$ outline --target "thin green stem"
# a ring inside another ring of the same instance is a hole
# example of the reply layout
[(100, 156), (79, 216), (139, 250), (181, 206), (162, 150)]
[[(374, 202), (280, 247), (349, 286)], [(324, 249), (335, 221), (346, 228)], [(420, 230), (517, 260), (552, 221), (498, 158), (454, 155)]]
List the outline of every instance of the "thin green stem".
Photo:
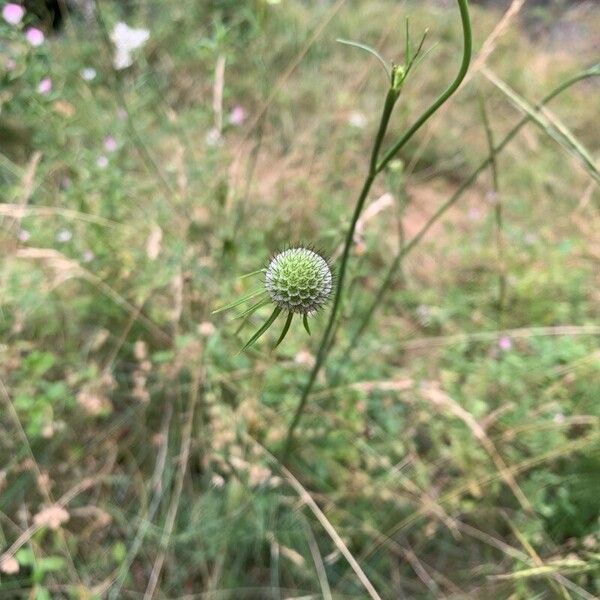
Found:
[(495, 147), (495, 144), (493, 132), (483, 96), (480, 93), (479, 97), (482, 119), (486, 135), (486, 139), (489, 153), (494, 207), (496, 252), (498, 264), (498, 298), (497, 302), (498, 318), (498, 329), (502, 330), (504, 326), (504, 313), (506, 290), (506, 275), (503, 227), (503, 215), (502, 204), (499, 192), (499, 178)]
[[(414, 237), (397, 253), (361, 322), (344, 354), (345, 359), (352, 352), (369, 323), (377, 307), (381, 302), (392, 281), (402, 261), (418, 244), (436, 222), (440, 219), (443, 214), (461, 198), (463, 194), (476, 180), (480, 174), (489, 166), (492, 159), (491, 154), (478, 166), (445, 203), (441, 205)], [(576, 74), (576, 75), (562, 83), (544, 97), (535, 107), (535, 111), (539, 111), (544, 105), (575, 84), (590, 77), (600, 76), (600, 64)], [(521, 128), (533, 119), (532, 114), (526, 114), (495, 147), (494, 154), (496, 155), (502, 151), (517, 134)]]
[(467, 72), (470, 63), (472, 52), (472, 35), (470, 19), (467, 0), (458, 0), (463, 32), (463, 56), (459, 71), (454, 80), (438, 98), (421, 114), (410, 128), (406, 132), (388, 151), (381, 160), (377, 167), (377, 173), (381, 172), (385, 167), (406, 144), (412, 137), (431, 117), (454, 93), (458, 88), (462, 82)]
[(393, 70), (390, 88), (386, 97), (380, 123), (373, 147), (368, 173), (358, 198), (346, 236), (338, 274), (338, 281), (328, 322), (320, 343), (315, 362), (301, 396), (289, 427), (283, 453), (283, 461), (285, 462), (292, 448), (294, 432), (300, 420), (317, 377), (325, 362), (327, 354), (331, 347), (331, 336), (340, 307), (348, 261), (357, 223), (374, 180), (392, 158), (409, 140), (414, 134), (458, 88), (467, 71), (472, 51), (472, 35), (468, 7), (468, 0), (458, 0), (463, 31), (463, 56), (458, 75), (452, 83), (430, 107), (422, 114), (407, 132), (388, 152), (378, 165), (377, 160), (393, 108), (399, 96), (402, 83), (402, 78), (398, 83)]
[(378, 131), (376, 136), (371, 155), (369, 170), (369, 177), (374, 177), (376, 174), (376, 168), (378, 155), (387, 129), (393, 108), (400, 94), (392, 88), (390, 88), (387, 93)]

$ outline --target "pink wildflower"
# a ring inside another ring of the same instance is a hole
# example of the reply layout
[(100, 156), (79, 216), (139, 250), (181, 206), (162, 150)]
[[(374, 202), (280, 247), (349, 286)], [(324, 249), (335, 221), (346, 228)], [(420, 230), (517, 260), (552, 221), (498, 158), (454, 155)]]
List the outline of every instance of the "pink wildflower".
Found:
[(24, 7), (14, 3), (7, 3), (2, 10), (2, 15), (5, 21), (11, 25), (16, 25), (20, 23), (25, 13)]
[(30, 45), (34, 47), (39, 47), (44, 43), (45, 37), (42, 31), (34, 27), (32, 27), (27, 29), (25, 36)]
[(38, 85), (37, 90), (39, 94), (43, 94), (44, 95), (49, 93), (52, 89), (52, 80), (49, 78), (43, 78)]

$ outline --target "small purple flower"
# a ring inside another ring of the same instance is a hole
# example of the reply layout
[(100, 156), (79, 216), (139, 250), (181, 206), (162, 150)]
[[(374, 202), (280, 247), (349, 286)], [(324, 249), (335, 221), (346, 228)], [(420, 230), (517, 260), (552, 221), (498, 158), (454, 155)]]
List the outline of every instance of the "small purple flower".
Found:
[(8, 3), (3, 7), (2, 14), (5, 21), (11, 25), (16, 25), (20, 23), (25, 13), (24, 7), (14, 3)]
[(238, 105), (234, 107), (229, 116), (229, 122), (233, 125), (238, 126), (242, 125), (246, 118), (246, 112), (243, 107)]
[(52, 80), (49, 78), (43, 78), (38, 85), (37, 89), (38, 93), (44, 95), (49, 93), (52, 89)]
[(32, 27), (27, 29), (25, 36), (30, 45), (34, 47), (39, 47), (44, 43), (45, 37), (42, 31), (34, 27)]
[(118, 149), (118, 145), (116, 140), (113, 136), (109, 135), (104, 139), (104, 143), (103, 143), (105, 151), (110, 153), (114, 152)]
[(109, 163), (108, 159), (106, 156), (102, 155), (97, 158), (96, 163), (97, 167), (101, 169), (103, 169), (107, 167)]
[(509, 336), (501, 336), (498, 341), (498, 346), (501, 350), (506, 351), (507, 351), (511, 350), (512, 346), (512, 342)]

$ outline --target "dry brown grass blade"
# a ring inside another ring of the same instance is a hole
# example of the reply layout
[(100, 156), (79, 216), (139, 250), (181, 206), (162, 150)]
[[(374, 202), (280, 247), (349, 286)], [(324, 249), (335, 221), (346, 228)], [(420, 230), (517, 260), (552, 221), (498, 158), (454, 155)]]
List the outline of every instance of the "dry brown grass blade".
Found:
[[(468, 524), (457, 520), (457, 524), (461, 532), (503, 552), (506, 555), (530, 565), (531, 558), (526, 553), (495, 537)], [(597, 600), (597, 598), (559, 573), (552, 573), (551, 577), (566, 588), (577, 594), (585, 600)]]
[(32, 155), (24, 171), (21, 184), (20, 205), (26, 205), (28, 202), (33, 192), (35, 180), (35, 176), (37, 169), (42, 157), (42, 153), (36, 150)]
[(512, 0), (510, 5), (500, 20), (486, 39), (472, 63), (470, 70), (462, 84), (464, 86), (485, 64), (490, 55), (492, 54), (500, 37), (508, 30), (513, 20), (518, 14), (525, 4), (526, 0)]
[[(53, 502), (51, 506), (64, 509), (75, 497), (97, 484), (105, 475), (100, 476), (85, 478), (73, 487), (57, 500)], [(12, 558), (19, 549), (31, 540), (35, 533), (45, 526), (43, 523), (34, 523), (22, 533), (0, 556), (0, 563), (9, 558)], [(62, 540), (66, 545), (66, 540)], [(80, 583), (82, 581), (77, 577)], [(72, 559), (68, 553), (69, 558)]]
[(493, 341), (497, 339), (499, 335), (506, 336), (516, 339), (525, 339), (535, 337), (562, 336), (575, 336), (586, 335), (595, 336), (600, 335), (600, 326), (594, 325), (561, 325), (559, 326), (537, 327), (532, 327), (509, 329), (498, 331), (479, 332), (444, 336), (420, 338), (399, 342), (396, 347), (408, 349), (421, 349), (451, 345), (469, 342), (478, 342)]
[[(46, 487), (41, 490), (50, 506), (63, 509), (75, 498), (84, 491), (95, 485), (104, 478), (111, 465), (109, 460), (109, 468), (104, 468), (94, 477), (87, 477), (80, 481), (57, 500), (54, 499)], [(42, 478), (42, 472), (36, 460), (24, 429), (8, 392), (2, 380), (0, 380), (0, 389), (1, 395), (8, 409), (8, 413), (13, 421), (19, 436), (27, 450), (39, 480)], [(21, 547), (30, 541), (37, 531), (44, 527), (43, 522), (35, 522), (25, 530), (0, 556), (0, 563), (12, 558)], [(82, 586), (83, 584), (76, 568), (62, 529), (58, 529), (57, 533), (66, 556), (70, 575)]]
[(79, 220), (108, 227), (126, 227), (117, 222), (91, 214), (68, 209), (46, 206), (27, 206), (19, 204), (0, 203), (0, 216), (5, 216), (20, 220), (28, 216), (46, 217), (47, 216), (58, 216), (66, 218)]
[(259, 442), (247, 433), (245, 438), (264, 453), (270, 461), (274, 463), (297, 494), (304, 504), (306, 504), (330, 537), (338, 550), (343, 555), (371, 598), (374, 600), (382, 600), (380, 596), (336, 530), (316, 503), (310, 494), (292, 473), (271, 453)]
[(150, 600), (154, 597), (158, 583), (164, 564), (179, 507), (184, 481), (189, 459), (195, 411), (200, 397), (200, 374), (197, 374), (191, 388), (188, 410), (184, 421), (179, 458), (179, 464), (173, 492), (170, 502), (160, 542), (160, 551), (155, 560), (144, 596), (144, 600)]
[[(600, 432), (596, 431), (588, 435), (571, 442), (562, 445), (551, 450), (544, 454), (530, 458), (510, 467), (510, 471), (513, 476), (519, 473), (523, 473), (545, 462), (553, 460), (559, 457), (565, 457), (581, 450), (600, 439)], [(405, 518), (394, 526), (388, 535), (391, 536), (404, 529), (429, 512), (426, 508), (421, 508)], [(463, 494), (470, 491), (470, 483), (468, 482), (456, 487), (439, 498), (438, 502), (442, 505), (459, 497)], [(497, 481), (502, 476), (496, 472), (477, 482), (481, 488)], [(366, 556), (370, 555), (378, 546), (374, 545), (363, 554)]]
[(518, 109), (524, 113), (549, 136), (556, 141), (564, 152), (574, 159), (574, 165), (594, 179), (596, 183), (600, 183), (600, 169), (592, 155), (558, 117), (546, 105), (538, 109), (522, 97), (503, 80), (487, 67), (481, 67), (481, 73), (509, 99)]
[(324, 564), (323, 558), (321, 555), (315, 535), (307, 519), (303, 519), (304, 528), (306, 532), (307, 540), (321, 589), (323, 600), (333, 600)]
[(223, 124), (223, 96), (225, 73), (226, 57), (223, 55), (219, 55), (216, 62), (215, 69), (215, 76), (213, 88), (213, 101), (212, 106), (215, 119), (215, 127), (219, 134), (222, 134)]
[[(522, 533), (514, 522), (503, 511), (503, 516), (510, 528), (513, 534), (521, 544), (526, 551), (532, 562), (535, 567), (545, 567), (544, 562), (531, 544)], [(570, 600), (571, 596), (562, 584), (555, 582), (549, 573), (547, 577), (552, 588), (558, 593), (560, 593), (565, 600)]]
[(501, 476), (523, 509), (530, 514), (534, 512), (530, 503), (518, 485), (514, 476), (481, 425), (477, 421), (468, 411), (461, 406), (445, 392), (435, 385), (419, 386), (419, 392), (422, 397), (429, 401), (438, 408), (444, 409), (460, 419), (465, 423), (473, 435), (487, 452)]

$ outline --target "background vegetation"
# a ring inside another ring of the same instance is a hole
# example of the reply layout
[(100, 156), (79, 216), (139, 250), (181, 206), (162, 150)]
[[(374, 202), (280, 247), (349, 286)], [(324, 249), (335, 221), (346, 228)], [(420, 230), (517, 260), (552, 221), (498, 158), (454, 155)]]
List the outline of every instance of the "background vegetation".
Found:
[[(599, 61), (600, 8), (594, 1), (543, 5), (515, 0), (510, 6), (472, 6), (475, 52), (472, 69), (460, 91), (411, 142), (374, 187), (353, 250), (349, 290), (332, 352), (297, 432), (298, 446), (285, 467), (277, 456), (313, 358), (315, 341), (296, 323), (283, 345), (271, 351), (278, 332), (270, 332), (246, 354), (238, 351), (263, 314), (236, 335), (240, 321), (210, 312), (251, 287), (240, 275), (261, 268), (273, 252), (289, 243), (310, 242), (336, 258), (362, 181), (387, 84), (373, 57), (334, 42), (339, 37), (363, 41), (400, 63), (404, 20), (409, 14), (415, 38), (427, 26), (432, 51), (410, 78), (393, 118), (388, 141), (394, 140), (454, 75), (460, 55), (460, 26), (453, 2), (213, 0), (141, 0), (79, 8), (56, 31), (29, 10), (20, 26), (1, 22), (0, 145), (0, 598), (373, 598), (356, 568), (382, 598), (594, 598), (600, 594), (600, 195), (594, 158), (600, 149), (598, 77), (584, 80), (559, 95), (537, 123), (529, 123), (496, 158), (497, 183), (487, 168), (403, 261), (367, 327), (351, 352), (348, 346), (398, 250), (461, 185), (489, 152), (488, 134), (498, 142), (523, 115), (523, 100), (533, 104), (567, 78)], [(118, 21), (149, 30), (149, 38), (128, 69), (115, 70), (110, 32)], [(44, 44), (32, 46), (23, 35), (30, 24), (46, 32)], [(490, 122), (487, 135), (481, 105)]]

